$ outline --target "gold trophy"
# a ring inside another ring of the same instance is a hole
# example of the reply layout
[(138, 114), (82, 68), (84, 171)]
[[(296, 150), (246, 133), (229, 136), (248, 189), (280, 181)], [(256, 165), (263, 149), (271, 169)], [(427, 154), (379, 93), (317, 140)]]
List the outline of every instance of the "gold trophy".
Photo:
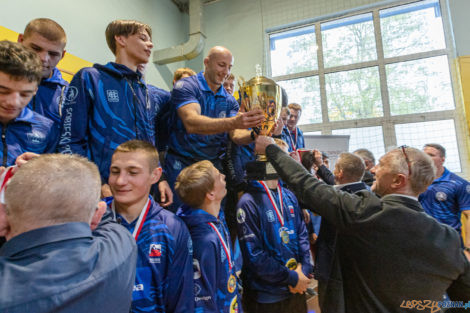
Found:
[[(241, 78), (238, 83), (239, 85), (239, 98), (241, 105), (241, 110), (250, 111), (256, 109), (261, 109), (264, 113), (265, 119), (261, 126), (257, 129), (253, 129), (260, 135), (264, 135), (269, 136), (273, 130), (276, 122), (280, 115), (282, 104), (282, 94), (281, 87), (272, 80), (261, 75), (261, 67), (257, 64), (256, 69), (257, 75), (253, 78), (246, 82)], [(257, 161), (248, 163), (257, 163), (252, 170), (250, 164), (247, 164), (247, 175), (249, 179), (253, 178), (249, 170), (258, 172), (261, 167), (265, 170), (264, 176), (271, 174), (275, 174), (276, 177), (272, 176), (273, 178), (277, 178), (275, 170), (267, 160), (266, 155), (257, 155)], [(256, 173), (256, 177), (259, 177), (260, 173)]]

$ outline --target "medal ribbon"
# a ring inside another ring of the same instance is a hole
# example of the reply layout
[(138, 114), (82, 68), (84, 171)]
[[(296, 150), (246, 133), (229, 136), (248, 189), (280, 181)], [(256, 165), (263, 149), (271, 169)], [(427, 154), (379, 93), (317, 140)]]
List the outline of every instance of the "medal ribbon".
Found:
[(213, 229), (216, 233), (217, 234), (222, 245), (228, 260), (229, 264), (229, 269), (231, 272), (232, 266), (232, 261), (231, 257), (230, 248), (225, 241), (222, 236), (217, 227), (212, 222), (208, 222), (209, 226), (213, 228)]
[(283, 225), (284, 227), (283, 207), (283, 202), (282, 189), (280, 188), (280, 184), (278, 183), (277, 187), (279, 203), (280, 203), (280, 211), (279, 209), (270, 190), (266, 185), (264, 181), (258, 181), (263, 187), (265, 190), (271, 203), (274, 208), (279, 221), (282, 227)]
[[(150, 198), (149, 198), (141, 211), (141, 212), (137, 221), (132, 235), (135, 239), (137, 241), (139, 235), (143, 225), (145, 221), (150, 208), (151, 204)], [(114, 214), (114, 218), (115, 216), (115, 209), (114, 202), (113, 200), (112, 206), (112, 210)]]

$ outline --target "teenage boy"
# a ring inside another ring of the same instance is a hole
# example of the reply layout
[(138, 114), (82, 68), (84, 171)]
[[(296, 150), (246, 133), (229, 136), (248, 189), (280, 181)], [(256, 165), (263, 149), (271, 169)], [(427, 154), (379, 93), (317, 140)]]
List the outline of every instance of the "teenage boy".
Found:
[(302, 108), (299, 104), (295, 103), (290, 103), (288, 106), (289, 112), (288, 116), (287, 123), (282, 132), (282, 139), (288, 143), (289, 152), (296, 151), (297, 149), (304, 148), (305, 146), (303, 134), (299, 127), (297, 127), (298, 122), (300, 118), (302, 112)]
[[(115, 62), (110, 62), (105, 65), (96, 64), (92, 67), (80, 70), (74, 77), (69, 88), (63, 110), (62, 129), (59, 145), (59, 151), (63, 153), (74, 153), (86, 156), (98, 165), (103, 183), (108, 181), (110, 163), (113, 152), (119, 144), (132, 139), (139, 139), (155, 144), (155, 126), (156, 106), (152, 104), (151, 96), (141, 74), (137, 69), (138, 65), (148, 62), (153, 46), (151, 38), (152, 33), (150, 26), (136, 21), (126, 20), (117, 20), (110, 23), (106, 30), (106, 39), (110, 49), (116, 57)], [(164, 205), (169, 205), (172, 201), (172, 194), (166, 181), (161, 181), (158, 186), (162, 197), (160, 202)], [(109, 187), (103, 186), (103, 194), (109, 193)]]
[(41, 78), (42, 67), (39, 59), (35, 53), (24, 47), (20, 44), (7, 41), (0, 41), (0, 128), (2, 139), (0, 152), (1, 166), (10, 166), (14, 164), (17, 157), (25, 152), (33, 152), (39, 154), (51, 152), (55, 150), (58, 134), (58, 129), (53, 126), (53, 121), (33, 111), (26, 107), (36, 92)]
[[(243, 259), (242, 279), (244, 283), (244, 290), (243, 303), (245, 310), (251, 313), (262, 312), (282, 313), (287, 312), (307, 312), (305, 293), (313, 271), (311, 263), (310, 250), (308, 235), (297, 200), (292, 192), (282, 186), (278, 179), (264, 181), (251, 181), (247, 190), (237, 205), (237, 211), (238, 233)], [(276, 143), (286, 151), (288, 147), (284, 141), (276, 139)]]
[(61, 74), (57, 67), (58, 62), (65, 56), (66, 36), (65, 31), (59, 24), (52, 20), (47, 18), (38, 18), (29, 22), (26, 27), (23, 34), (19, 34), (18, 38), (18, 42), (34, 51), (39, 57), (42, 63), (42, 70), (41, 79), (37, 93), (28, 104), (29, 108), (54, 121), (56, 127), (59, 128), (61, 121), (61, 107), (65, 98), (68, 82), (63, 79)]
[(187, 167), (178, 175), (175, 185), (176, 192), (185, 204), (179, 209), (178, 214), (189, 228), (194, 246), (194, 270), (195, 312), (201, 313), (208, 312), (241, 312), (240, 300), (237, 283), (236, 270), (233, 260), (233, 251), (229, 234), (224, 223), (219, 217), (221, 202), (226, 193), (225, 182), (225, 176), (218, 171), (210, 161), (204, 160)]
[(113, 154), (110, 171), (109, 183), (113, 196), (106, 199), (108, 205), (114, 213), (118, 222), (132, 233), (138, 246), (138, 253), (136, 277), (133, 293), (132, 312), (192, 312), (194, 307), (193, 296), (193, 290), (192, 245), (189, 233), (184, 223), (172, 213), (158, 205), (149, 194), (151, 186), (158, 181), (161, 175), (161, 169), (158, 165), (158, 153), (153, 145), (147, 142), (138, 140), (131, 140), (118, 146)]

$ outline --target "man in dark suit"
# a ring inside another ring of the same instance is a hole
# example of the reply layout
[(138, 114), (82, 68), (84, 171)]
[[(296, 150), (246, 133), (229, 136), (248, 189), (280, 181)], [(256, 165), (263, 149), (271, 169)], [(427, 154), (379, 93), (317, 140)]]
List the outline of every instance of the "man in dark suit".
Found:
[(342, 281), (337, 281), (331, 297), (344, 298), (344, 306), (336, 309), (322, 307), (322, 312), (356, 312), (360, 313), (397, 312), (415, 312), (418, 304), (438, 308), (443, 295), (446, 291), (451, 300), (466, 301), (470, 300), (470, 255), (462, 249), (458, 233), (450, 227), (439, 223), (425, 214), (416, 197), (427, 188), (434, 178), (435, 168), (430, 158), (418, 149), (402, 147), (391, 151), (382, 157), (377, 165), (373, 169), (377, 178), (372, 188), (381, 198), (367, 191), (361, 191), (355, 194), (346, 193), (320, 182), (306, 171), (303, 167), (274, 145), (272, 138), (261, 136), (256, 140), (258, 153), (265, 153), (281, 178), (293, 188), (300, 202), (311, 203), (315, 211), (337, 228), (338, 236), (336, 250), (341, 267)]

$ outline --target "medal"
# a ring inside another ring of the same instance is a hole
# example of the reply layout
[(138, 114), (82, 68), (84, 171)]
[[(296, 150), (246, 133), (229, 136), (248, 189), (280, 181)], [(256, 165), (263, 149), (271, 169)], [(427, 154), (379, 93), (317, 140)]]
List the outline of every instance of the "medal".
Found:
[(212, 222), (208, 222), (207, 224), (215, 231), (221, 243), (227, 257), (228, 262), (229, 266), (229, 271), (231, 271), (233, 265), (232, 264), (231, 254), (229, 245), (226, 243), (218, 229)]
[(233, 293), (235, 291), (236, 287), (236, 279), (234, 275), (230, 275), (227, 284), (227, 289), (229, 293)]
[(293, 258), (292, 258), (287, 261), (285, 266), (289, 269), (291, 270), (295, 270), (297, 267), (297, 261)]
[(289, 242), (289, 235), (287, 231), (283, 230), (280, 232), (280, 236), (284, 244), (288, 244)]
[(235, 296), (232, 300), (230, 306), (230, 313), (238, 313), (238, 307), (237, 296)]

